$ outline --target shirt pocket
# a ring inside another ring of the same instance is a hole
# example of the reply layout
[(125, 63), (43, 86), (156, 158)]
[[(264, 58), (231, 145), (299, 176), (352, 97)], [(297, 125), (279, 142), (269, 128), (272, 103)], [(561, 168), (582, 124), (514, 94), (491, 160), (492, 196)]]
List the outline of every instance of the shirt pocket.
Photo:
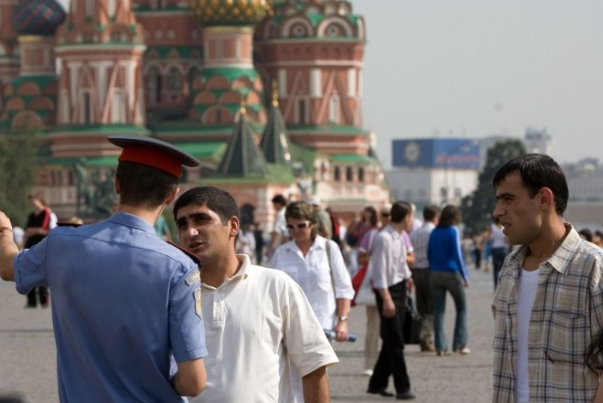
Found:
[(311, 282), (311, 286), (315, 287), (323, 291), (328, 291), (332, 286), (331, 275), (331, 271), (328, 260), (326, 255), (315, 254), (311, 258), (308, 263), (308, 281)]
[(550, 362), (555, 363), (573, 363), (583, 365), (584, 361), (586, 347), (586, 337), (589, 333), (588, 328), (588, 320), (587, 315), (576, 310), (557, 309), (552, 310), (552, 315), (550, 320), (551, 326), (547, 331), (542, 332), (543, 338), (547, 339), (545, 355)]

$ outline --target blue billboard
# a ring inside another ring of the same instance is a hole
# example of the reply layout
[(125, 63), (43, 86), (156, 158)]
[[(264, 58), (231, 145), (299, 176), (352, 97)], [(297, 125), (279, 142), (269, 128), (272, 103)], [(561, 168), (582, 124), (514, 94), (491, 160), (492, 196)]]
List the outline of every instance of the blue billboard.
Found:
[(473, 139), (442, 138), (426, 139), (414, 139), (392, 140), (392, 167), (452, 168), (467, 169), (480, 169), (480, 144), (479, 140)]

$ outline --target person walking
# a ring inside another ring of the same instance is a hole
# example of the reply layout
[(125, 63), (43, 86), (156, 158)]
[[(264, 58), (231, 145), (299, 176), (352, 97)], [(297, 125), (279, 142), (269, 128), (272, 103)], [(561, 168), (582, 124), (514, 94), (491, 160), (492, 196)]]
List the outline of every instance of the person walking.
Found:
[[(287, 274), (300, 285), (309, 301), (315, 315), (324, 330), (333, 330), (336, 335), (336, 341), (341, 342), (346, 341), (348, 337), (348, 316), (352, 299), (354, 295), (351, 279), (344, 262), (340, 249), (334, 241), (325, 238), (318, 234), (316, 213), (314, 208), (311, 204), (301, 201), (290, 202), (286, 208), (285, 217), (292, 240), (277, 248), (273, 255), (270, 266)], [(292, 382), (296, 382), (299, 376), (293, 367), (292, 372)]]
[(519, 246), (505, 259), (491, 305), (495, 322), (493, 348), (493, 402), (592, 402), (600, 384), (600, 372), (590, 370), (587, 364), (587, 347), (596, 341), (603, 328), (603, 250), (581, 239), (575, 228), (562, 218), (570, 196), (567, 181), (560, 166), (549, 155), (529, 154), (507, 161), (496, 171), (492, 182), (496, 197), (496, 204), (492, 214), (499, 220), (509, 244)]
[[(178, 198), (173, 209), (181, 244), (198, 257), (203, 268), (203, 276), (201, 285), (207, 342), (209, 353), (205, 360), (208, 371), (207, 388), (194, 402), (283, 402), (329, 403), (329, 384), (325, 368), (339, 362), (301, 287), (285, 273), (251, 264), (248, 254), (235, 254), (235, 241), (240, 231), (240, 218), (236, 202), (230, 194), (214, 187), (204, 186), (190, 189)], [(302, 390), (294, 390), (288, 374), (290, 366), (300, 374)]]
[(433, 229), (429, 238), (427, 253), (430, 272), (430, 286), (433, 297), (434, 317), (435, 347), (438, 356), (446, 356), (450, 355), (444, 329), (444, 321), (446, 302), (446, 292), (450, 293), (454, 301), (456, 309), (456, 318), (454, 327), (453, 350), (463, 355), (470, 354), (471, 350), (467, 347), (468, 337), (466, 317), (467, 313), (467, 302), (464, 288), (469, 287), (469, 276), (461, 248), (461, 241), (459, 231), (456, 226), (460, 223), (460, 213), (456, 206), (447, 204), (441, 212), (438, 225)]
[[(363, 276), (360, 286), (355, 296), (354, 301), (356, 305), (365, 305), (366, 320), (364, 350), (365, 359), (363, 374), (369, 376), (373, 375), (373, 369), (377, 361), (379, 350), (379, 335), (380, 321), (379, 312), (377, 308), (371, 279), (372, 275), (372, 269), (369, 264), (373, 240), (378, 231), (386, 226), (389, 222), (389, 217), (391, 205), (387, 204), (381, 208), (381, 213), (383, 226), (380, 227), (376, 209), (371, 206), (366, 207), (364, 211), (369, 211), (374, 218), (369, 219), (375, 225), (365, 233), (358, 247), (357, 263), (360, 268), (355, 274), (354, 280), (359, 275)], [(362, 269), (364, 266), (367, 266), (363, 274)]]
[(273, 228), (270, 234), (270, 238), (266, 250), (266, 260), (269, 261), (275, 250), (282, 244), (287, 243), (289, 235), (286, 226), (285, 213), (285, 209), (287, 205), (287, 199), (281, 194), (277, 194), (271, 200), (275, 213), (275, 219)]
[(493, 222), (488, 228), (487, 237), (490, 242), (490, 253), (492, 258), (494, 289), (497, 286), (501, 268), (508, 253), (508, 247), (506, 238), (503, 232), (503, 228), (498, 218), (494, 217)]
[(203, 359), (207, 354), (201, 308), (200, 274), (198, 264), (185, 253), (156, 236), (153, 225), (158, 216), (176, 197), (182, 165), (199, 166), (199, 161), (168, 144), (152, 138), (132, 136), (111, 136), (108, 141), (123, 148), (115, 176), (115, 190), (119, 197), (118, 211), (106, 220), (92, 225), (58, 227), (39, 243), (30, 249), (19, 252), (12, 238), (10, 220), (0, 211), (0, 277), (6, 281), (15, 281), (18, 293), (27, 293), (33, 286), (49, 286), (53, 294), (52, 313), (57, 353), (58, 391), (61, 402), (185, 402), (184, 396), (197, 396), (205, 387), (206, 373)]
[(415, 256), (416, 261), (414, 267), (411, 267), (412, 276), (415, 287), (415, 295), (417, 311), (421, 317), (420, 344), (421, 351), (426, 352), (431, 352), (436, 351), (433, 342), (433, 298), (430, 285), (430, 275), (428, 255), (428, 246), (430, 235), (438, 223), (439, 217), (439, 207), (432, 205), (427, 205), (423, 210), (423, 223), (421, 227), (413, 231), (410, 235), (410, 239), (414, 248)]
[(403, 331), (407, 288), (412, 288), (411, 272), (406, 262), (406, 249), (401, 234), (403, 230), (409, 230), (412, 224), (411, 206), (407, 202), (398, 201), (392, 205), (389, 225), (374, 236), (370, 260), (372, 267), (372, 278), (377, 306), (380, 311), (382, 347), (369, 382), (367, 393), (385, 396), (394, 396), (387, 389), (389, 377), (393, 375), (397, 399), (402, 400), (414, 399), (404, 357), (404, 342)]
[[(46, 207), (44, 201), (36, 195), (29, 195), (28, 199), (34, 210), (29, 214), (24, 232), (23, 245), (23, 249), (29, 249), (43, 240), (48, 234), (51, 228), (51, 220), (52, 218), (50, 209)], [(32, 288), (27, 294), (27, 301), (26, 308), (36, 308), (38, 300), (42, 308), (47, 308), (49, 299), (47, 286), (39, 285)]]
[(350, 276), (344, 263), (343, 257), (339, 248), (336, 243), (323, 237), (317, 233), (317, 221), (314, 207), (305, 201), (294, 201), (287, 206), (285, 213), (288, 228), (293, 239), (276, 249), (270, 264), (272, 268), (283, 271), (295, 280), (302, 288), (323, 328), (327, 330), (333, 329), (337, 334), (336, 341), (346, 341), (348, 336), (347, 322), (351, 300), (354, 295)]
[(377, 225), (378, 221), (375, 208), (371, 206), (367, 206), (361, 212), (357, 220), (350, 224), (346, 231), (346, 235), (345, 239), (346, 243), (350, 249), (349, 255), (350, 271), (354, 274), (359, 268), (357, 259), (359, 251), (359, 246), (365, 235), (369, 231)]

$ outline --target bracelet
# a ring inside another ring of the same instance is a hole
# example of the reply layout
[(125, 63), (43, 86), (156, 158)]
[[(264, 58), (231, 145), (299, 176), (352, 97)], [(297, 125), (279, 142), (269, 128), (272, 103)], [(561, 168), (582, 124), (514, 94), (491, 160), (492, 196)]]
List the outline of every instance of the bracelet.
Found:
[(3, 231), (7, 230), (11, 232), (13, 232), (13, 229), (9, 227), (3, 226), (4, 227), (0, 227), (0, 233), (5, 232)]

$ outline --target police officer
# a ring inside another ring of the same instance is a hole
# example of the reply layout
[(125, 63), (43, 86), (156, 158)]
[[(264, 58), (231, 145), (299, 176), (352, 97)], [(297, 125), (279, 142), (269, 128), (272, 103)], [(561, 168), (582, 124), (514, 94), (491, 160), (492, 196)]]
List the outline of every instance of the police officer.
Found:
[(58, 391), (61, 402), (183, 402), (182, 396), (197, 396), (203, 389), (207, 378), (203, 358), (207, 353), (201, 310), (200, 279), (198, 264), (180, 250), (157, 237), (152, 226), (162, 212), (176, 197), (182, 165), (199, 166), (199, 161), (168, 144), (155, 139), (131, 136), (111, 136), (108, 140), (122, 149), (115, 177), (115, 190), (119, 197), (117, 212), (104, 222), (77, 227), (58, 227), (39, 244), (20, 253), (13, 241), (11, 221), (0, 211), (0, 275), (3, 280), (16, 282), (17, 291), (23, 295), (35, 286), (48, 286), (52, 292), (52, 312), (57, 351)]

